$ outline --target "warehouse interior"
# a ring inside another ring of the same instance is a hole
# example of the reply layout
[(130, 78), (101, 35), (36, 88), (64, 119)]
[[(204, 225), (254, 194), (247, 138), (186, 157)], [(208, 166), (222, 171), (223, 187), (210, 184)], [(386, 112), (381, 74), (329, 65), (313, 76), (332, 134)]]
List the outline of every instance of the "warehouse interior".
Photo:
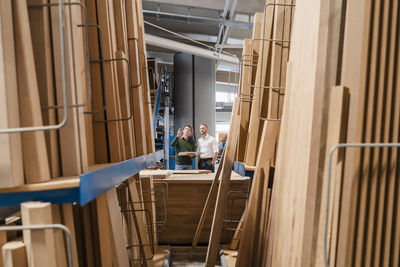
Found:
[(398, 1), (346, 0), (203, 0), (0, 0), (0, 267), (198, 267), (271, 267), (400, 266), (400, 7)]

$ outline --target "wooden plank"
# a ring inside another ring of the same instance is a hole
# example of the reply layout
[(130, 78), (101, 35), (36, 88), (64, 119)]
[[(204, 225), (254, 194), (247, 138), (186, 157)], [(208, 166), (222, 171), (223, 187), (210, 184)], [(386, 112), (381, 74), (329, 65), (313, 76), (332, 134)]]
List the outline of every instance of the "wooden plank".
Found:
[(104, 194), (96, 198), (97, 217), (99, 230), (99, 240), (100, 248), (101, 262), (101, 266), (113, 266), (113, 260), (112, 241), (110, 220), (108, 210), (107, 202), (107, 198), (105, 194)]
[[(31, 126), (43, 126), (41, 114), (41, 109), (35, 67), (33, 52), (32, 41), (30, 30), (28, 13), (26, 1), (23, 0), (13, 1), (13, 17), (15, 33), (15, 41), (18, 87), (18, 91), (21, 125), (22, 127)], [(50, 180), (50, 171), (44, 133), (43, 131), (22, 133), (23, 160), (26, 182), (29, 183)]]
[[(45, 230), (23, 230), (23, 239), (27, 249), (28, 264), (32, 267), (35, 266), (56, 266), (58, 261), (55, 246), (55, 241), (54, 230), (50, 229)], [(52, 216), (51, 205), (50, 203), (30, 202), (21, 203), (21, 211), (22, 225), (27, 226), (27, 225), (50, 224), (52, 223)]]
[[(127, 67), (126, 62), (120, 60), (117, 64), (118, 79), (119, 89), (119, 93), (121, 108), (121, 114), (124, 118), (128, 118), (129, 116), (133, 116), (131, 113), (131, 96), (130, 91), (131, 89), (129, 84), (128, 75), (129, 75)], [(133, 120), (129, 119), (122, 122), (123, 126), (124, 141), (125, 149), (125, 158), (128, 159), (135, 157), (136, 153), (135, 149), (134, 138)], [(123, 51), (116, 51), (115, 57), (118, 58), (126, 58), (126, 57)]]
[[(108, 143), (106, 131), (106, 124), (104, 123), (97, 122), (93, 124), (93, 130), (96, 134), (93, 136), (94, 142), (94, 150), (95, 163), (105, 163), (109, 162), (108, 149)], [(92, 109), (96, 111), (102, 110), (104, 104), (103, 101), (101, 69), (101, 65), (98, 63), (94, 63), (90, 65), (91, 73), (92, 97)], [(99, 45), (99, 40), (98, 31), (95, 29), (89, 29), (89, 40), (90, 60), (100, 60)], [(98, 24), (97, 17), (96, 1), (85, 0), (87, 9), (88, 21), (89, 24)], [(105, 112), (98, 112), (92, 115), (93, 120), (97, 121), (101, 121), (105, 119)]]
[[(258, 53), (258, 61), (255, 81), (253, 85), (254, 90), (253, 93), (253, 103), (251, 107), (251, 111), (249, 125), (249, 131), (247, 137), (246, 153), (244, 162), (249, 165), (255, 165), (260, 144), (263, 122), (260, 118), (261, 115), (264, 119), (267, 115), (265, 111), (267, 107), (268, 102), (269, 90), (262, 88), (269, 83), (271, 52), (271, 43), (268, 41), (262, 41)], [(262, 26), (262, 31), (265, 35), (260, 38), (271, 39), (273, 30), (273, 26), (274, 8), (266, 8), (265, 15), (266, 20)]]
[[(247, 217), (244, 221), (244, 227), (241, 240), (239, 247), (237, 266), (251, 266), (255, 264), (257, 260), (260, 260), (260, 253), (261, 245), (254, 242), (259, 235), (261, 215), (262, 212), (261, 207), (262, 203), (261, 198), (263, 195), (263, 189), (267, 193), (265, 186), (268, 187), (269, 181), (269, 167), (272, 161), (275, 157), (275, 149), (280, 127), (280, 121), (267, 121), (264, 126), (261, 143), (260, 152), (257, 158), (256, 169), (253, 180), (252, 188), (250, 192)], [(267, 176), (264, 176), (264, 171), (263, 166), (268, 166)]]
[[(141, 249), (143, 249), (142, 251), (144, 258), (151, 258), (152, 254), (151, 248), (150, 246), (146, 246), (146, 244), (150, 244), (150, 242), (146, 227), (145, 221), (145, 216), (142, 212), (138, 211), (140, 212), (132, 212), (132, 213), (137, 231), (137, 233), (139, 244), (144, 245)], [(140, 204), (140, 200), (139, 196), (138, 191), (135, 184), (134, 178), (132, 178), (128, 180), (129, 188), (129, 192), (133, 202), (133, 209), (136, 210), (141, 210), (143, 209)], [(153, 262), (150, 260), (146, 260), (147, 266), (153, 266)]]
[[(136, 144), (136, 155), (138, 156), (143, 155), (147, 153), (146, 138), (146, 131), (144, 117), (143, 96), (143, 90), (142, 86), (137, 86), (139, 87), (132, 88), (133, 92), (133, 96), (134, 102), (133, 100), (134, 116), (135, 144)], [(141, 68), (145, 68), (140, 62), (139, 54), (137, 52), (139, 48), (138, 46), (138, 42), (131, 40), (133, 41), (129, 41), (129, 61), (131, 65), (131, 73), (132, 85), (138, 85), (140, 82), (144, 83), (141, 77)], [(139, 38), (138, 28), (136, 14), (136, 4), (132, 1), (126, 1), (126, 12), (127, 20), (128, 38)]]
[[(382, 248), (383, 254), (382, 266), (389, 266), (397, 263), (392, 259), (398, 258), (398, 250), (392, 244), (398, 241), (393, 241), (392, 237), (395, 233), (398, 223), (398, 217), (396, 217), (396, 203), (399, 203), (396, 198), (397, 186), (398, 180), (396, 174), (396, 170), (399, 168), (398, 163), (398, 149), (389, 149), (388, 154), (388, 192), (386, 212), (386, 221), (384, 239)], [(395, 41), (398, 37), (398, 33), (400, 18), (397, 12), (393, 12), (393, 16), (392, 35), (390, 53), (390, 61), (391, 71), (388, 88), (392, 88), (392, 95), (387, 97), (392, 100), (391, 107), (392, 105), (391, 116), (390, 129), (394, 129), (390, 133), (388, 138), (389, 142), (396, 142), (399, 138), (400, 108), (400, 100), (399, 96), (400, 92), (399, 83), (399, 74), (400, 68), (398, 68), (400, 61), (400, 44)], [(396, 1), (392, 9), (395, 11), (399, 9), (399, 5)], [(393, 220), (397, 220), (395, 225)]]
[[(348, 104), (349, 98), (348, 89), (341, 86), (337, 86), (332, 88), (330, 95), (328, 126), (327, 145), (325, 160), (325, 168), (323, 188), (321, 199), (321, 207), (319, 223), (317, 252), (316, 255), (315, 264), (319, 266), (324, 264), (324, 239), (326, 216), (325, 208), (326, 209), (325, 201), (327, 197), (326, 193), (327, 191), (328, 161), (330, 150), (336, 144), (345, 142), (344, 138), (346, 133), (347, 127)], [(342, 183), (342, 166), (344, 151), (336, 151), (332, 161), (331, 182), (330, 189), (331, 195), (330, 199), (328, 233), (327, 248), (330, 255), (335, 255), (338, 230), (338, 221), (339, 217), (338, 213)], [(335, 258), (330, 256), (329, 261), (334, 267)]]
[(262, 240), (261, 251), (262, 253), (261, 266), (266, 266), (268, 258), (268, 256), (267, 252), (268, 246), (267, 245), (269, 236), (268, 233), (268, 229), (270, 214), (270, 206), (272, 191), (272, 189), (268, 189), (266, 195), (263, 195), (266, 197), (265, 210), (264, 227), (264, 231), (262, 234)]
[(155, 152), (155, 143), (154, 136), (153, 121), (151, 103), (149, 84), (149, 80), (147, 68), (147, 59), (146, 44), (144, 38), (144, 23), (142, 5), (142, 1), (138, 0), (135, 0), (136, 8), (136, 15), (138, 31), (139, 49), (140, 53), (139, 58), (141, 61), (142, 71), (141, 69), (143, 94), (144, 112), (146, 140), (147, 153), (151, 153)]
[[(240, 83), (241, 94), (243, 94), (241, 97), (245, 99), (240, 101), (240, 119), (241, 117), (240, 125), (240, 129), (238, 145), (237, 154), (237, 161), (243, 162), (245, 154), (246, 148), (246, 142), (247, 138), (251, 105), (250, 99), (251, 89), (250, 85), (251, 81), (252, 72), (251, 72), (253, 68), (252, 65), (255, 64), (252, 56), (251, 43), (251, 39), (245, 38), (242, 55), (242, 63)], [(256, 24), (253, 25), (256, 27)]]
[(230, 249), (235, 250), (237, 250), (239, 243), (240, 238), (242, 230), (243, 230), (243, 223), (244, 219), (247, 215), (247, 204), (246, 207), (238, 224), (235, 231), (230, 244)]
[[(364, 114), (363, 113), (366, 94), (365, 90), (366, 82), (368, 76), (367, 67), (369, 64), (367, 60), (368, 49), (369, 32), (371, 5), (371, 1), (359, 1), (348, 3), (346, 10), (346, 30), (344, 38), (342, 71), (341, 84), (349, 88), (351, 96), (349, 106), (349, 126), (348, 133), (346, 138), (347, 142), (358, 142), (362, 141), (363, 130), (358, 122), (363, 121)], [(342, 203), (340, 213), (340, 226), (336, 262), (338, 266), (352, 265), (353, 250), (349, 248), (354, 242), (355, 216), (354, 211), (356, 206), (357, 196), (357, 189), (359, 186), (359, 173), (361, 154), (361, 149), (347, 149), (345, 157), (345, 166), (343, 182), (343, 190)]]
[[(57, 261), (57, 267), (68, 267), (67, 252), (66, 248), (67, 249), (65, 245), (66, 244), (66, 240), (64, 238), (64, 232), (59, 230), (55, 230), (54, 232), (54, 236), (55, 250)], [(61, 206), (59, 205), (51, 205), (52, 223), (57, 224), (63, 224), (61, 216)]]
[(238, 108), (239, 100), (240, 99), (236, 98), (234, 104), (231, 121), (231, 128), (229, 133), (227, 146), (225, 154), (225, 159), (222, 167), (219, 186), (211, 231), (205, 266), (209, 267), (215, 265), (218, 251), (218, 247), (220, 240), (223, 221), (223, 218), (225, 214), (226, 203), (227, 199), (230, 180), (232, 169), (234, 154), (237, 142), (239, 130), (240, 118), (238, 115)]
[(208, 211), (210, 208), (211, 201), (215, 196), (217, 192), (217, 187), (219, 180), (221, 176), (222, 169), (224, 165), (225, 159), (226, 150), (224, 148), (220, 163), (212, 183), (205, 203), (200, 218), (194, 237), (192, 244), (192, 248), (191, 253), (193, 253), (199, 241), (201, 232), (202, 232)]
[[(113, 15), (111, 2), (106, 0), (99, 0), (97, 3), (97, 9), (100, 27), (101, 27), (103, 36), (102, 40), (104, 57), (106, 59), (110, 59), (114, 58), (115, 33), (115, 29), (113, 26)], [(120, 119), (121, 117), (119, 106), (119, 98), (118, 94), (115, 67), (115, 62), (106, 62), (104, 66), (106, 93), (106, 109), (107, 119), (111, 120)], [(107, 127), (109, 140), (110, 154), (110, 162), (117, 162), (125, 157), (122, 134), (122, 123), (119, 121), (107, 122)]]
[(79, 267), (78, 255), (77, 244), (75, 227), (73, 210), (72, 209), (72, 204), (62, 204), (61, 207), (61, 213), (63, 224), (68, 228), (71, 233), (72, 243), (72, 253), (73, 257), (74, 265), (75, 266)]
[[(85, 103), (88, 99), (87, 72), (88, 67), (86, 61), (86, 45), (84, 27), (77, 26), (84, 23), (83, 19), (82, 8), (79, 6), (71, 6), (70, 13), (71, 11), (71, 35), (73, 52), (74, 80), (76, 92), (77, 103)], [(94, 165), (94, 145), (92, 120), (92, 116), (84, 113), (92, 111), (91, 102), (83, 108), (77, 108), (77, 114), (79, 131), (78, 132), (80, 144), (80, 153), (82, 172), (87, 172), (90, 165)], [(70, 0), (71, 3), (75, 1)]]
[(126, 246), (126, 238), (122, 226), (123, 225), (120, 210), (118, 209), (119, 205), (115, 189), (113, 188), (106, 193), (109, 216), (111, 222), (111, 226), (112, 234), (111, 232), (113, 246), (110, 247), (113, 249), (113, 266), (129, 266), (129, 260), (127, 251)]
[[(149, 176), (151, 177), (144, 177), (140, 178), (140, 180), (142, 187), (142, 192), (145, 210), (149, 211), (151, 213), (146, 213), (147, 229), (147, 231), (149, 234), (150, 241), (153, 245), (155, 251), (157, 251), (158, 247), (157, 220), (156, 208), (155, 203), (155, 193), (154, 188), (153, 177)], [(153, 235), (151, 236), (150, 232), (153, 232)]]
[[(79, 134), (77, 112), (77, 108), (68, 108), (68, 120), (65, 126), (59, 130), (61, 173), (64, 176), (77, 175), (81, 173), (81, 160), (79, 142)], [(62, 65), (62, 58), (61, 49), (59, 13), (58, 6), (51, 7), (51, 14), (53, 49), (55, 79), (56, 93), (56, 104), (62, 106), (64, 99), (63, 90), (63, 80), (61, 67)], [(67, 75), (66, 82), (68, 93), (68, 100), (70, 105), (77, 104), (73, 60), (73, 55), (72, 26), (70, 22), (71, 16), (71, 7), (66, 5), (64, 14), (65, 26), (65, 33), (66, 73)], [(57, 109), (58, 120), (62, 120), (64, 113), (63, 109)], [(58, 3), (58, 0), (51, 0), (51, 3)]]
[[(40, 102), (42, 106), (56, 106), (55, 100), (52, 56), (51, 41), (50, 16), (49, 7), (44, 7), (42, 8), (29, 8), (30, 30), (36, 35), (32, 40), (37, 78), (40, 97)], [(59, 156), (58, 137), (57, 131), (45, 131), (47, 150), (49, 157), (50, 169), (52, 178), (60, 176)], [(57, 124), (55, 109), (48, 109), (46, 110), (42, 110), (43, 124), (46, 125), (53, 125)], [(27, 5), (39, 5), (47, 3), (49, 1), (39, 0), (28, 0)]]
[[(3, 245), (7, 243), (7, 233), (5, 231), (1, 231), (0, 234), (0, 247), (1, 249)], [(0, 267), (4, 267), (3, 262), (3, 255), (4, 254), (0, 253)]]
[(26, 248), (25, 244), (21, 241), (12, 241), (3, 245), (2, 248), (3, 261), (4, 267), (27, 267), (28, 265), (27, 261)]
[[(2, 129), (9, 128), (16, 128), (20, 127), (20, 117), (18, 105), (17, 78), (14, 39), (12, 11), (12, 3), (10, 0), (0, 1), (0, 90), (0, 126)], [(21, 141), (21, 136), (18, 132), (14, 134), (4, 134), (0, 135), (0, 149), (3, 153), (0, 153), (0, 171), (2, 179), (0, 181), (0, 188), (13, 187), (24, 184), (23, 161)]]

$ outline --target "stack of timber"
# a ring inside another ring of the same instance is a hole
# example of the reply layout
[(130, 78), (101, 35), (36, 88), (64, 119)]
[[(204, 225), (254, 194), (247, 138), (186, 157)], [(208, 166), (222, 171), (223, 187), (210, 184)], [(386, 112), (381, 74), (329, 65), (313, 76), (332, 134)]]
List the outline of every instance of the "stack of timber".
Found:
[[(26, 184), (48, 181), (59, 177), (76, 176), (89, 171), (96, 164), (117, 162), (154, 152), (151, 106), (149, 99), (149, 85), (141, 1), (109, 0), (88, 1), (28, 0), (5, 0), (0, 2), (0, 128), (38, 127), (61, 124), (68, 115), (68, 120), (57, 130), (38, 130), (20, 133), (0, 134), (0, 188), (10, 188)], [(152, 190), (148, 180), (142, 187), (138, 176), (130, 179), (126, 184), (124, 198), (119, 190), (113, 189), (83, 207), (71, 204), (53, 205), (46, 203), (23, 203), (23, 225), (54, 223), (61, 223), (67, 226), (72, 234), (75, 266), (128, 266), (134, 258), (136, 266), (151, 257), (155, 241), (146, 228), (149, 223), (143, 212), (129, 212), (121, 217), (119, 203), (144, 202), (142, 190)], [(55, 232), (50, 239), (44, 230), (46, 241), (56, 243), (54, 257), (39, 257), (40, 266), (68, 266), (62, 233)], [(37, 260), (31, 256), (35, 246), (30, 243), (34, 236), (33, 231), (31, 237), (24, 233), (28, 264)], [(19, 255), (22, 245), (14, 243), (6, 247), (6, 255)], [(64, 80), (68, 98), (67, 114), (64, 108)], [(62, 28), (60, 19), (59, 2), (64, 2)], [(43, 216), (32, 217), (31, 209), (42, 212)], [(133, 255), (125, 248), (132, 244)], [(61, 65), (65, 61), (65, 77)], [(143, 209), (141, 204), (134, 209)]]
[[(399, 70), (400, 65), (399, 26), (399, 3), (391, 1), (370, 1), (315, 0), (296, 3), (285, 87), (285, 99), (282, 112), (271, 104), (274, 98), (270, 91), (268, 109), (282, 114), (275, 164), (262, 157), (270, 147), (262, 145), (266, 141), (261, 139), (251, 191), (243, 220), (236, 266), (398, 266), (400, 257), (399, 189), (400, 165), (399, 157), (400, 101)], [(335, 147), (339, 143), (349, 144), (353, 147)], [(275, 23), (273, 37), (278, 39)], [(273, 20), (279, 20), (275, 12)], [(264, 127), (269, 124), (274, 121), (266, 121)], [(274, 68), (269, 75), (272, 80)], [(282, 86), (271, 82), (271, 86)], [(273, 54), (270, 62), (275, 62)]]

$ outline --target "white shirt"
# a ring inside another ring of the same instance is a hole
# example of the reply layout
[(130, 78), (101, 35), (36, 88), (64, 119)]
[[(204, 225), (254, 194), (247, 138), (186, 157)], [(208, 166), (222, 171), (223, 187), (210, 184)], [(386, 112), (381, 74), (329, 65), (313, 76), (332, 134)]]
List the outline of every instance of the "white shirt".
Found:
[(198, 148), (197, 149), (198, 152), (203, 152), (200, 154), (200, 158), (204, 159), (205, 158), (213, 158), (214, 155), (217, 151), (218, 153), (218, 143), (215, 138), (207, 134), (206, 136), (200, 136), (197, 141)]

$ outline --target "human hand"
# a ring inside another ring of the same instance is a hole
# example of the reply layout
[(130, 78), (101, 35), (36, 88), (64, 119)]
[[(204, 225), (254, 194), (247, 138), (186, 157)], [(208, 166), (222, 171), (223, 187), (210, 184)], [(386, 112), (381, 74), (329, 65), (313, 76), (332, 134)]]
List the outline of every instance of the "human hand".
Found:
[(177, 133), (177, 137), (180, 137), (182, 133), (182, 132), (181, 128), (179, 128)]
[(191, 152), (187, 153), (188, 156), (192, 158), (195, 157), (196, 153), (194, 152), (189, 153)]

